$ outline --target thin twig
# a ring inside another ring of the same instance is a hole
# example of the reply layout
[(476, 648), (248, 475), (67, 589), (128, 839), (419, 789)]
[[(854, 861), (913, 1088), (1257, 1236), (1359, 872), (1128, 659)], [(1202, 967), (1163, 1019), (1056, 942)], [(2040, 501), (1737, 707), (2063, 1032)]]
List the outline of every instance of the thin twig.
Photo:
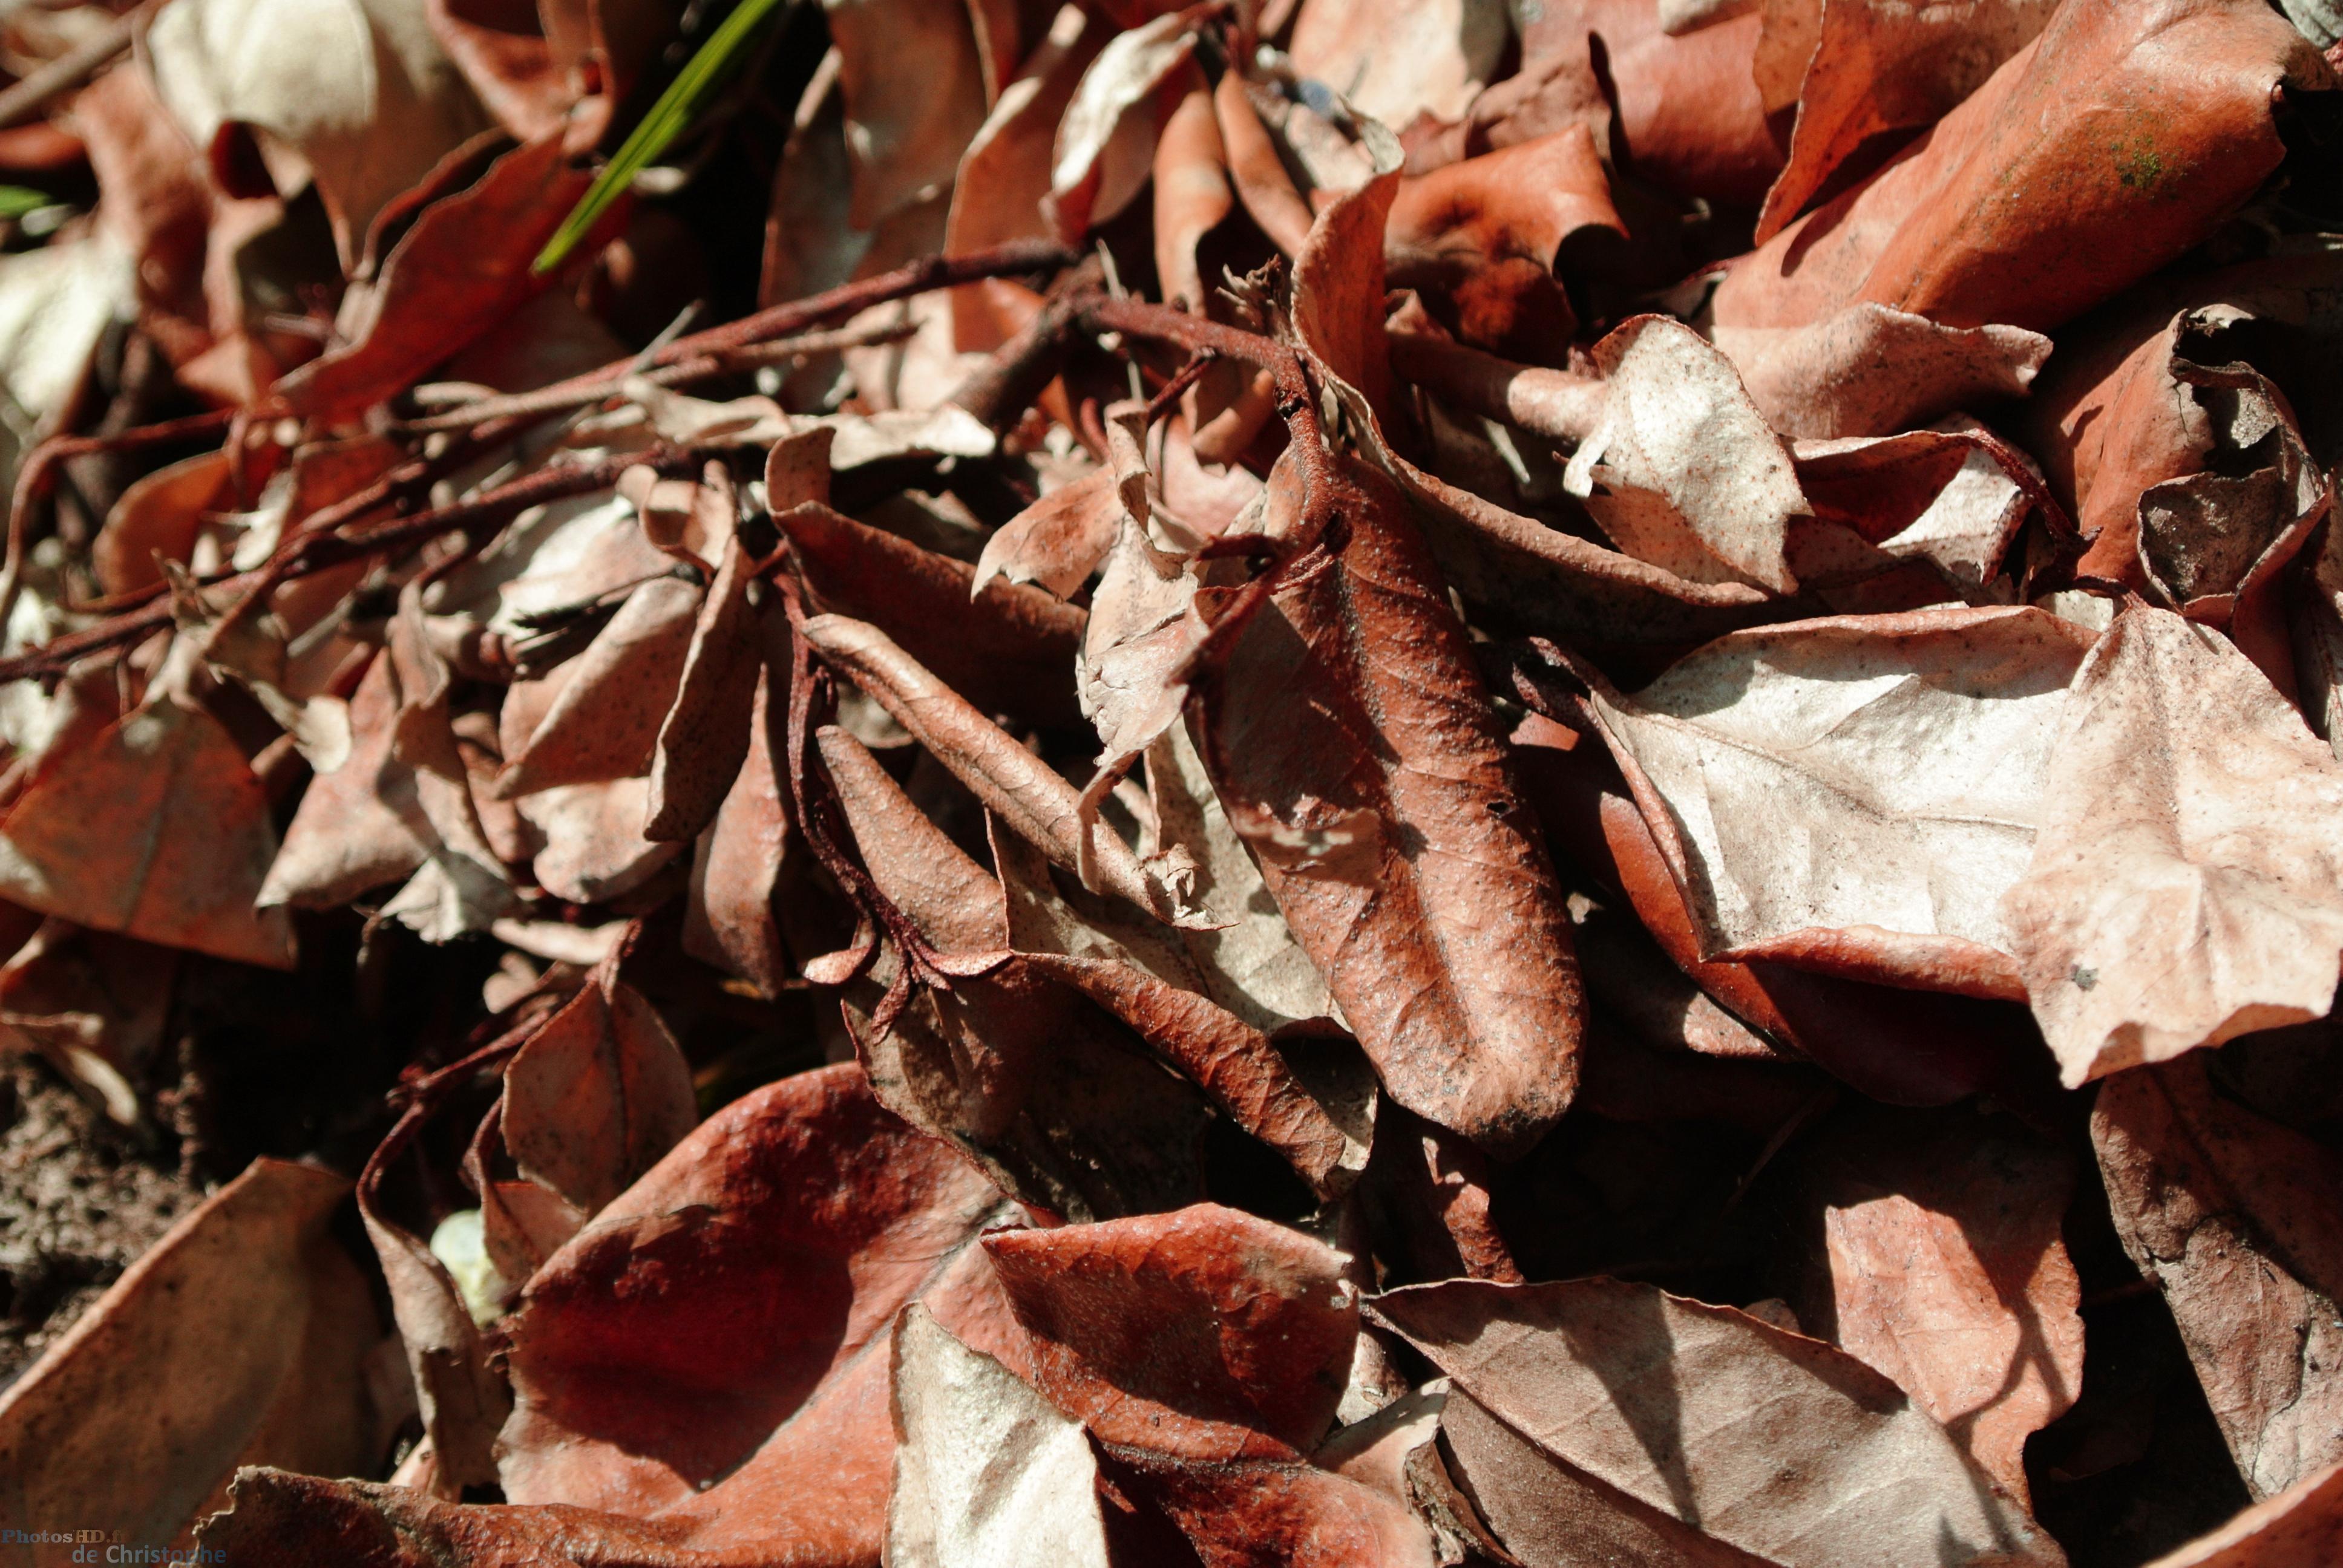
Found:
[[(639, 372), (639, 379), (666, 388), (721, 376), (785, 363), (820, 353), (899, 341), (916, 334), (917, 323), (904, 322), (858, 329), (810, 333), (713, 353)], [(588, 407), (618, 394), (624, 381), (610, 386), (579, 389), (558, 386), (524, 393), (488, 397), (392, 425), (393, 435), (417, 435), (468, 428), (489, 419), (539, 417)]]
[(899, 298), (993, 277), (1056, 271), (1076, 258), (1054, 241), (1015, 241), (960, 256), (927, 256), (890, 271), (683, 337), (661, 350), (653, 367), (639, 367), (630, 356), (541, 389), (536, 396), (549, 399), (610, 388), (629, 375), (721, 354), (804, 331)]
[[(290, 550), (262, 568), (216, 579), (202, 586), (238, 595), (248, 594), (271, 573), (277, 582), (304, 577), (351, 560), (396, 551), (456, 530), (476, 531), (504, 524), (523, 510), (555, 500), (611, 487), (626, 468), (640, 465), (669, 477), (691, 476), (715, 447), (661, 447), (610, 457), (588, 466), (548, 468), (463, 501), (341, 532), (309, 531), (295, 541)], [(61, 678), (75, 661), (135, 641), (172, 623), (168, 598), (160, 599), (0, 662), (0, 680)]]
[(236, 411), (222, 409), (100, 436), (53, 437), (40, 442), (21, 464), (11, 498), (5, 556), (0, 558), (0, 628), (7, 626), (20, 590), (25, 558), (28, 548), (31, 509), (46, 491), (59, 466), (66, 459), (101, 452), (126, 451), (224, 432), (231, 427)]
[(131, 47), (136, 30), (161, 1), (151, 1), (113, 20), (91, 38), (0, 91), (0, 129), (13, 128), (44, 113), (52, 99), (82, 85), (100, 69)]

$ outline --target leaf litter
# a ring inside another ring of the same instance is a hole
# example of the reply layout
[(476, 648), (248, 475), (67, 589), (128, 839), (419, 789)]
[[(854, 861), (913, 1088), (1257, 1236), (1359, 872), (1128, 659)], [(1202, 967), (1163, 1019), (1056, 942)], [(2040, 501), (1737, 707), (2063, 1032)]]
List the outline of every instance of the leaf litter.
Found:
[(2343, 1540), (2343, 555), (2331, 511), (2343, 443), (2343, 129), (2335, 8), (2314, 0), (1733, 0), (625, 3), (154, 0), (19, 7), (0, 22), (0, 455), (12, 500), (0, 584), (0, 1440), (10, 1561), (67, 1562), (71, 1532), (241, 1565), (1204, 1564), (2311, 1564)]

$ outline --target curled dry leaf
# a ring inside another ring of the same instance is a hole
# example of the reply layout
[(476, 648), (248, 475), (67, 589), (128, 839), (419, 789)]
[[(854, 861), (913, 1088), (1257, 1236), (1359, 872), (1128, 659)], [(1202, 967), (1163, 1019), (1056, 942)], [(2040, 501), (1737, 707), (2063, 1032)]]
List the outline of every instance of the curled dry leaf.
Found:
[(419, 378), (452, 352), (476, 339), (544, 286), (529, 273), (530, 264), (590, 183), (590, 174), (569, 165), (558, 135), (525, 143), (496, 158), (468, 188), (430, 203), (382, 260), (377, 278), (347, 292), (335, 325), (339, 345), (287, 377), (274, 391), (295, 416), (344, 422)]
[(1080, 714), (1065, 681), (1084, 639), (1087, 614), (1014, 578), (1001, 582), (883, 530), (856, 522), (818, 503), (807, 503), (778, 516), (818, 609), (867, 619), (967, 699), (987, 712), (1006, 712), (1047, 728), (1079, 725)]
[(659, 1015), (640, 993), (618, 978), (618, 961), (630, 944), (621, 941), (585, 987), (523, 1043), (506, 1070), (499, 1112), (503, 1141), (523, 1178), (541, 1185), (572, 1210), (579, 1221), (598, 1213), (687, 1134), (698, 1120), (689, 1066)]
[(1508, 38), (1506, 8), (1490, 0), (1435, 0), (1430, 4), (1412, 4), (1407, 0), (1313, 0), (1298, 7), (1290, 47), (1294, 69), (1342, 95), (1352, 108), (1402, 131), (1422, 116), (1438, 123), (1457, 120), (1484, 84), (1493, 79)]
[(371, 222), (386, 205), (422, 181), (439, 160), (487, 127), (487, 116), (434, 35), (427, 0), (338, 0), (323, 5), (277, 0), (197, 0), (156, 15), (145, 38), (156, 85), (188, 136), (217, 166), (229, 161), (219, 139), (238, 126), (258, 135), (266, 179), (287, 197), (312, 181), (327, 211), (346, 268), (357, 264)]
[(835, 614), (808, 620), (803, 632), (809, 640), (874, 698), (1003, 820), (1064, 868), (1096, 877), (1098, 887), (1177, 925), (1197, 925), (1204, 921), (1158, 869), (1146, 865), (1103, 821), (1083, 819), (1074, 788), (941, 683), (876, 628)]
[(1121, 536), (1123, 505), (1116, 474), (1101, 467), (1040, 498), (987, 538), (978, 563), (970, 594), (980, 594), (994, 578), (1004, 578), (1010, 584), (1035, 583), (1063, 600), (1071, 597), (1098, 568)]
[[(1702, 1563), (1873, 1563), (1883, 1559), (2063, 1564), (2064, 1553), (1927, 1414), (1883, 1377), (1849, 1355), (1737, 1311), (1675, 1298), (1652, 1286), (1589, 1279), (1556, 1284), (1506, 1285), (1464, 1281), (1404, 1288), (1375, 1298), (1368, 1311), (1425, 1353), (1453, 1383), (1442, 1430), (1487, 1519), (1510, 1549), (1517, 1538), (1542, 1561), (1554, 1561), (1556, 1520), (1612, 1549)], [(1491, 1485), (1474, 1482), (1475, 1462), (1492, 1461)]]
[(1535, 829), (1520, 805), (1471, 654), (1398, 490), (1363, 464), (1337, 459), (1310, 481), (1328, 491), (1312, 501), (1344, 517), (1351, 537), (1340, 558), (1276, 596), (1240, 638), (1218, 689), (1206, 696), (1206, 760), (1228, 817), (1252, 847), (1268, 887), (1398, 1102), (1495, 1150), (1525, 1148), (1568, 1106), (1584, 1004), (1559, 890)]
[(2257, 1499), (2269, 1498), (2335, 1464), (2343, 1448), (2336, 1385), (2323, 1372), (2343, 1356), (2343, 1231), (2327, 1198), (2338, 1178), (2337, 1159), (2328, 1150), (2224, 1095), (2202, 1055), (2118, 1074), (2100, 1088), (2090, 1126), (2117, 1229), (2135, 1263), (2160, 1287), (2240, 1473)]
[(1703, 956), (1807, 960), (1825, 971), (1994, 997), (2022, 995), (2001, 904), (2034, 853), (2067, 692), (2092, 643), (2084, 630), (2039, 610), (1985, 608), (1825, 619), (1734, 634), (1685, 658), (1630, 700), (1597, 689), (1593, 699), (1603, 729), (1694, 914)]
[(1694, 582), (1744, 581), (1786, 595), (1797, 588), (1783, 558), (1789, 518), (1807, 510), (1784, 443), (1770, 430), (1732, 369), (1689, 328), (1666, 317), (1641, 317), (1623, 326), (1597, 345), (1594, 354), (1606, 389), (1601, 418), (1572, 457), (1564, 484), (1583, 498), (1606, 533), (1626, 552)]
[(1597, 226), (1624, 234), (1593, 136), (1583, 124), (1403, 181), (1392, 205), (1385, 238), (1387, 276), (1391, 286), (1422, 289), (1432, 310), (1466, 341), (1520, 358), (1545, 361), (1559, 354), (1576, 321), (1554, 270), (1562, 244), (1582, 227)]

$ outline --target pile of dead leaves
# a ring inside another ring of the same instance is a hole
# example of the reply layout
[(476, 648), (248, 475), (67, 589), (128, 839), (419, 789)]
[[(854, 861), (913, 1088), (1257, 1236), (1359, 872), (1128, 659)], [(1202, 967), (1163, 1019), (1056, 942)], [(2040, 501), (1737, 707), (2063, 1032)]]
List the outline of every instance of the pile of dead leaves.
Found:
[(93, 1107), (6, 1141), (0, 1311), (25, 1319), (42, 1172), (95, 1158), (210, 1191), (0, 1394), (1, 1560), (68, 1562), (77, 1533), (250, 1566), (1247, 1564), (2312, 1565), (2343, 1558), (2343, 111), (2331, 0), (149, 0), (135, 8), (28, 1), (0, 17), (0, 450), (15, 477), (0, 592), (0, 1040)]

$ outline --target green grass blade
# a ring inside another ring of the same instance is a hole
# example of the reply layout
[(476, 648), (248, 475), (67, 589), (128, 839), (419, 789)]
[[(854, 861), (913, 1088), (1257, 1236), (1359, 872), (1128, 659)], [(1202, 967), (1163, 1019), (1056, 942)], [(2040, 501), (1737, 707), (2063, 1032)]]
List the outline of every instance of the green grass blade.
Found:
[(740, 0), (637, 126), (532, 264), (532, 273), (541, 276), (560, 265), (639, 174), (665, 152), (690, 126), (744, 57), (760, 23), (789, 0)]
[(24, 216), (42, 207), (53, 205), (55, 199), (43, 192), (15, 186), (0, 185), (0, 219), (11, 219)]

